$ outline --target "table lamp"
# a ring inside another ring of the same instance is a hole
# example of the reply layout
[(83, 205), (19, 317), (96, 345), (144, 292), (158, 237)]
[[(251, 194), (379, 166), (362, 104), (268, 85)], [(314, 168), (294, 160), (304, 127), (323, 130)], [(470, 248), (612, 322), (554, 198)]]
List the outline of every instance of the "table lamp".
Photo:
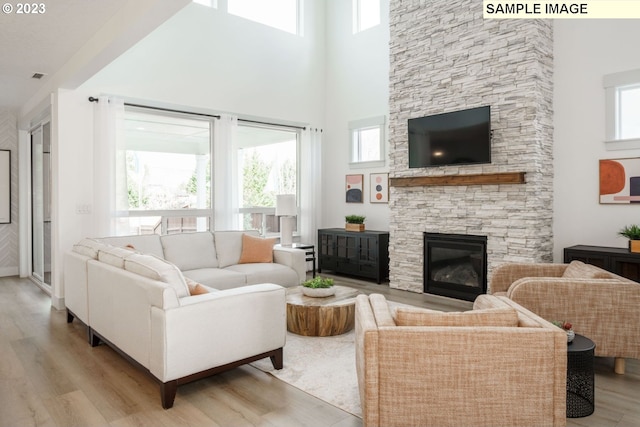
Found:
[(284, 194), (280, 195), (277, 195), (276, 208), (275, 215), (280, 217), (280, 244), (283, 246), (292, 246), (294, 223), (294, 218), (297, 214), (296, 199), (295, 195), (291, 194)]

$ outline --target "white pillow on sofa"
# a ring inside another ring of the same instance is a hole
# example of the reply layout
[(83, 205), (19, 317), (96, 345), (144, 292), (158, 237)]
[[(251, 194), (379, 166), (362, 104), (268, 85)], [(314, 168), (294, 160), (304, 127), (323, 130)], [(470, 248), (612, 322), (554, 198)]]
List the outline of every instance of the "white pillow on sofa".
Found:
[(90, 257), (94, 259), (98, 259), (98, 251), (106, 247), (106, 244), (93, 239), (85, 238), (73, 245), (72, 251), (82, 255)]
[(209, 232), (197, 232), (193, 233), (179, 233), (160, 236), (164, 254), (164, 258), (168, 261), (176, 265), (181, 271), (185, 271), (203, 268), (217, 268), (218, 264), (216, 250), (214, 243), (213, 234)]
[(141, 254), (136, 253), (126, 258), (124, 264), (125, 270), (156, 280), (166, 283), (175, 289), (178, 298), (186, 297), (190, 295), (189, 289), (181, 272), (176, 266), (164, 260), (151, 255)]
[(136, 253), (134, 250), (125, 248), (108, 245), (104, 245), (106, 246), (98, 251), (98, 260), (118, 268), (124, 268), (124, 262), (126, 258)]

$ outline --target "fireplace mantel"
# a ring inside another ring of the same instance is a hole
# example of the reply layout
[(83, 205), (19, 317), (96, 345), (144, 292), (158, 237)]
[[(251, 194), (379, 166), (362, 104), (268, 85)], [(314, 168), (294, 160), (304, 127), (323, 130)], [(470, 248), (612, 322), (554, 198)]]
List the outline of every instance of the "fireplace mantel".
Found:
[(508, 172), (506, 173), (472, 174), (454, 175), (425, 176), (417, 177), (408, 177), (390, 178), (390, 185), (396, 187), (434, 186), (457, 186), (501, 184), (525, 184), (525, 172)]

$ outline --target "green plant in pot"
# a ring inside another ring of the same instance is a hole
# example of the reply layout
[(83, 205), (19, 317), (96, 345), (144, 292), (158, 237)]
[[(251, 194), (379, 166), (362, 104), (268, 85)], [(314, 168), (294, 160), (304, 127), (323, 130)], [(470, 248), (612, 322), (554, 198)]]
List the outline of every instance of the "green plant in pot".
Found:
[(324, 278), (320, 276), (316, 276), (316, 277), (308, 280), (302, 283), (302, 291), (304, 295), (314, 297), (323, 297), (330, 296), (335, 294), (334, 280), (330, 278)]
[(357, 231), (359, 232), (364, 231), (365, 227), (364, 222), (366, 218), (365, 216), (357, 215), (348, 215), (344, 217), (346, 222), (345, 229), (348, 231)]
[(625, 237), (629, 239), (629, 248), (630, 252), (640, 252), (640, 226), (634, 224), (632, 225), (628, 225), (622, 228), (618, 233), (618, 235)]

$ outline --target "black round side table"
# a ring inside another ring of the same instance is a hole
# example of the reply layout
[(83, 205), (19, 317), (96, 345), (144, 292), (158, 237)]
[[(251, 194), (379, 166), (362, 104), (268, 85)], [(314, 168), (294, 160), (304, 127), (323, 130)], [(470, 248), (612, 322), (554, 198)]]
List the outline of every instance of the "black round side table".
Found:
[(567, 393), (566, 410), (568, 418), (584, 417), (590, 415), (594, 412), (594, 357), (595, 343), (591, 340), (581, 335), (576, 334), (572, 342), (568, 344), (567, 353), (568, 360), (567, 367)]

